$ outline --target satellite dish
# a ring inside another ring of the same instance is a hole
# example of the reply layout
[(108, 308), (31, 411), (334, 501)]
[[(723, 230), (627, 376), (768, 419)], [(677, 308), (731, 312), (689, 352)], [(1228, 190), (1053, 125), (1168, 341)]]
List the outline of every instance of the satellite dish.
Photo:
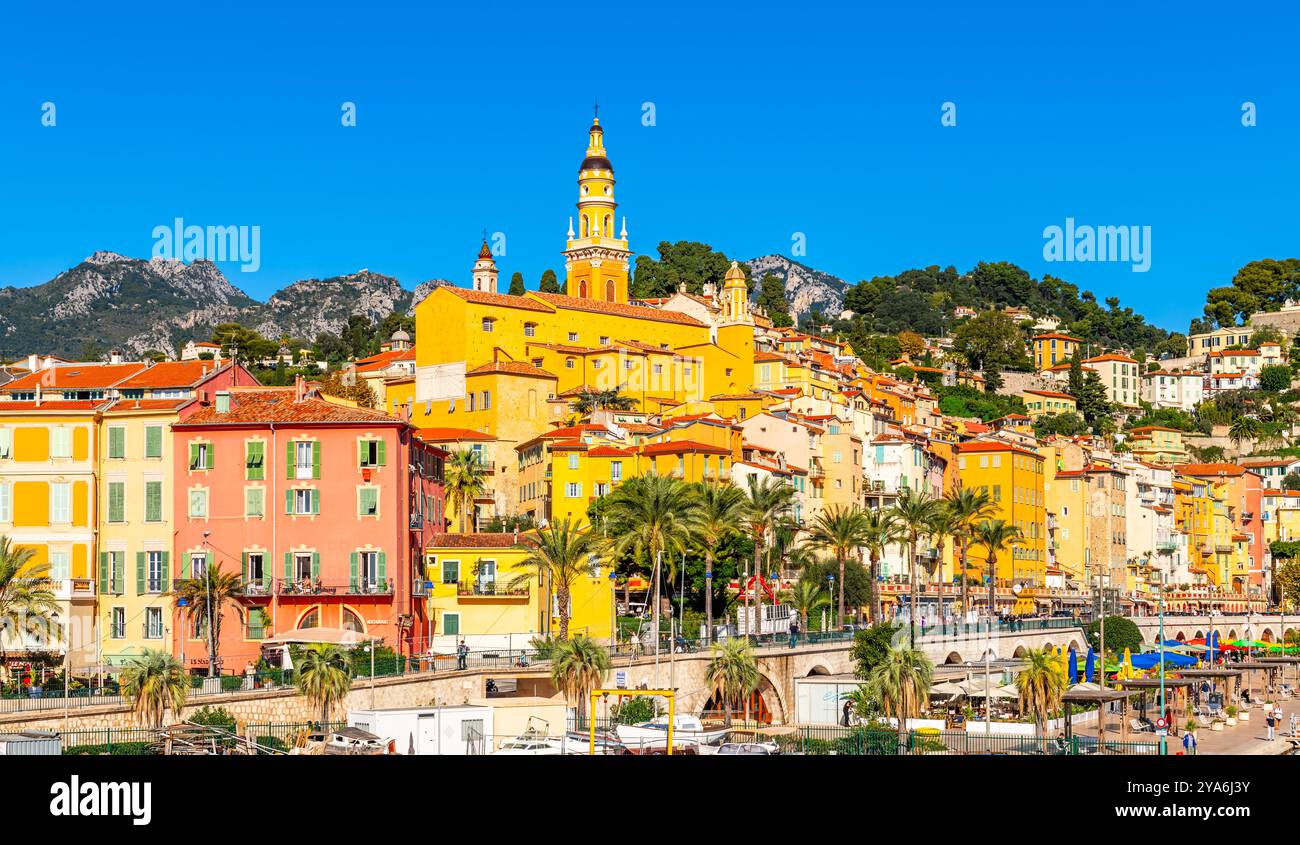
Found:
[(1019, 596), (1023, 589), (1021, 584), (1018, 583), (1013, 585), (1012, 591), (1014, 595)]

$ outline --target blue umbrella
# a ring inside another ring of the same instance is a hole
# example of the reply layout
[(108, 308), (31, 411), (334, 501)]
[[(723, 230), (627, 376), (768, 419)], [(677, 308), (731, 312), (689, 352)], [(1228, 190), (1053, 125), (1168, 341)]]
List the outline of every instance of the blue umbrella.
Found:
[[(1144, 654), (1133, 656), (1131, 662), (1134, 667), (1143, 670), (1154, 668), (1160, 664), (1161, 655), (1156, 652), (1149, 652)], [(1195, 658), (1171, 652), (1165, 652), (1163, 656), (1165, 664), (1175, 666), (1192, 666), (1198, 662)]]
[(1068, 668), (1069, 684), (1074, 686), (1078, 681), (1078, 657), (1077, 652), (1072, 648), (1069, 652)]
[(1185, 643), (1175, 640), (1165, 640), (1162, 644), (1167, 647), (1174, 648), (1183, 647)]
[(1086, 659), (1085, 678), (1086, 682), (1093, 682), (1096, 672), (1096, 656), (1092, 648), (1089, 648)]
[(1219, 650), (1219, 631), (1212, 631), (1206, 643), (1209, 650), (1207, 653), (1209, 662), (1212, 664), (1216, 661), (1216, 654)]

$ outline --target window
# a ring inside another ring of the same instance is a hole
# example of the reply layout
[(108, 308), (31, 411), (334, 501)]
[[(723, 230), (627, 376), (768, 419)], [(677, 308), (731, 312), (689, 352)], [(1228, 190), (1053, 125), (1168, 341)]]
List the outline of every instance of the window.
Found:
[(204, 577), (207, 570), (207, 554), (202, 552), (197, 552), (190, 555), (190, 570), (189, 577), (196, 579), (200, 579)]
[(7, 459), (11, 457), (12, 445), (12, 430), (8, 428), (0, 428), (0, 459)]
[(315, 558), (314, 553), (296, 553), (293, 557), (293, 578), (298, 581), (306, 581), (314, 577), (313, 566)]
[(375, 439), (359, 440), (359, 467), (372, 467), (383, 466), (386, 461), (385, 441)]
[(72, 435), (71, 428), (67, 426), (56, 426), (51, 431), (51, 445), (50, 456), (57, 459), (62, 458), (72, 458)]
[(153, 425), (145, 427), (145, 458), (162, 458), (163, 429), (162, 426)]
[(482, 393), (482, 410), (489, 410), (491, 406), (491, 396), (490, 391), (484, 390)]
[(189, 492), (189, 517), (192, 519), (206, 519), (208, 515), (208, 494), (206, 489), (196, 489)]
[(146, 481), (145, 488), (145, 522), (159, 522), (163, 521), (162, 510), (162, 481)]
[(144, 636), (148, 639), (159, 639), (163, 638), (162, 608), (150, 607), (146, 609), (146, 614), (144, 626)]
[(379, 500), (377, 487), (363, 487), (358, 489), (358, 516), (378, 516)]
[(481, 323), (482, 331), (490, 333), (493, 329), (494, 320), (492, 318), (484, 317)]
[(580, 498), (582, 495), (582, 483), (568, 483), (566, 486), (566, 497), (571, 498)]
[(525, 323), (523, 329), (524, 327), (524, 337), (534, 337), (536, 333), (536, 324), (532, 323)]
[(265, 441), (248, 441), (246, 445), (245, 467), (247, 480), (263, 480), (265, 476)]
[(616, 482), (621, 481), (622, 477), (622, 465), (621, 461), (612, 461), (610, 465), (611, 475), (611, 481)]
[(605, 346), (609, 344), (610, 340), (609, 336), (599, 336), (599, 345)]
[(441, 579), (443, 584), (454, 584), (459, 582), (459, 560), (449, 560), (443, 559), (441, 570), (442, 574)]
[(124, 508), (125, 488), (124, 482), (109, 482), (107, 486), (108, 498), (107, 522), (112, 523), (121, 523), (125, 522)]
[(443, 613), (442, 615), (443, 634), (451, 636), (459, 635), (459, 613)]
[(573, 452), (568, 454), (568, 468), (571, 470), (575, 470), (579, 468), (579, 455), (575, 452)]
[(49, 486), (50, 501), (49, 510), (51, 524), (69, 524), (71, 520), (71, 484), (67, 482), (53, 482)]
[(12, 522), (12, 489), (9, 483), (0, 481), (0, 523), (7, 523)]
[(362, 592), (375, 592), (381, 585), (382, 579), (379, 571), (381, 566), (380, 553), (372, 551), (356, 552), (356, 563), (359, 571), (354, 572), (354, 578), (359, 577), (359, 585)]
[(610, 483), (604, 483), (598, 482), (593, 485), (593, 492), (595, 496), (600, 497), (608, 494), (610, 487)]
[(568, 332), (567, 336), (569, 342), (577, 342), (579, 338), (579, 334), (576, 332)]
[(299, 488), (287, 492), (290, 499), (289, 513), (296, 515), (312, 515), (319, 513), (319, 501), (316, 491), (311, 488)]
[(260, 583), (264, 582), (265, 575), (264, 560), (264, 555), (259, 552), (251, 552), (246, 554), (245, 559), (245, 581), (251, 583)]
[(125, 637), (125, 608), (121, 607), (112, 608), (110, 637), (114, 639), (121, 639)]
[(318, 462), (316, 457), (319, 452), (319, 444), (311, 441), (296, 441), (293, 446), (294, 462), (293, 460), (294, 472), (293, 477), (300, 480), (312, 479), (318, 477)]
[(571, 357), (565, 359), (565, 365), (566, 369), (574, 369), (576, 365), (575, 359)]
[(50, 578), (55, 581), (68, 579), (70, 576), (70, 553), (66, 551), (52, 551), (50, 554)]
[(245, 490), (245, 517), (263, 517), (265, 513), (265, 490), (261, 487), (247, 487)]
[(206, 443), (190, 443), (190, 452), (189, 469), (193, 471), (206, 470), (211, 470), (213, 467), (213, 451), (212, 444)]
[(125, 429), (122, 427), (113, 427), (108, 429), (108, 457), (111, 459), (125, 459)]
[(157, 551), (145, 552), (145, 561), (146, 591), (150, 593), (160, 593), (163, 589), (166, 552)]

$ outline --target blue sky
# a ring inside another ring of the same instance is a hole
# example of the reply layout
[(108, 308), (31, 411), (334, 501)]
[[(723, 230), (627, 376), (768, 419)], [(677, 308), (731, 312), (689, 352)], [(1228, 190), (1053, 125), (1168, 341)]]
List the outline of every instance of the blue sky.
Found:
[[(793, 232), (807, 235), (806, 263), (853, 281), (934, 263), (967, 269), (979, 260), (1010, 260), (1038, 275), (1048, 272), (1134, 307), (1161, 326), (1185, 331), (1210, 286), (1224, 284), (1249, 259), (1296, 255), (1300, 110), (1294, 47), (1300, 12), (1281, 4), (1231, 10), (1181, 3), (1169, 16), (1131, 4), (1091, 3), (1059, 10), (1041, 4), (739, 5), (672, 4), (457, 4), (455, 8), (319, 2), (293, 9), (254, 4), (64, 7), (55, 18), (8, 10), (0, 38), (0, 285), (42, 282), (99, 248), (147, 258), (153, 229), (180, 216), (191, 224), (261, 226), (261, 268), (254, 274), (223, 264), (231, 281), (259, 299), (292, 280), (371, 268), (412, 285), (435, 276), (466, 284), (482, 230), (506, 233), (503, 279), (518, 269), (533, 288), (545, 267), (558, 268), (593, 99), (597, 98), (634, 251), (653, 254), (660, 240), (699, 239), (740, 258), (790, 250)], [(1069, 217), (1082, 224), (1151, 226), (1151, 270), (1134, 274), (1125, 263), (1045, 263), (1042, 230)], [(357, 127), (340, 126), (342, 102), (357, 103)], [(1240, 125), (1244, 101), (1258, 104), (1258, 126)], [(957, 106), (957, 126), (940, 126), (941, 103)], [(41, 126), (41, 103), (57, 106), (57, 126)], [(641, 104), (655, 103), (656, 126), (641, 125)]]

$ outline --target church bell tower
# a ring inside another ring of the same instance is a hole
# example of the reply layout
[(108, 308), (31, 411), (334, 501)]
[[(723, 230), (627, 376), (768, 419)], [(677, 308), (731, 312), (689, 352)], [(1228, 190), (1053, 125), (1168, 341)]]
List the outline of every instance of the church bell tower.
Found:
[(615, 232), (617, 203), (614, 198), (615, 183), (612, 165), (606, 155), (602, 129), (597, 115), (589, 130), (589, 143), (578, 173), (578, 188), (577, 217), (570, 220), (565, 252), (566, 293), (573, 297), (626, 304), (629, 290), (629, 252), (625, 217), (617, 236)]

